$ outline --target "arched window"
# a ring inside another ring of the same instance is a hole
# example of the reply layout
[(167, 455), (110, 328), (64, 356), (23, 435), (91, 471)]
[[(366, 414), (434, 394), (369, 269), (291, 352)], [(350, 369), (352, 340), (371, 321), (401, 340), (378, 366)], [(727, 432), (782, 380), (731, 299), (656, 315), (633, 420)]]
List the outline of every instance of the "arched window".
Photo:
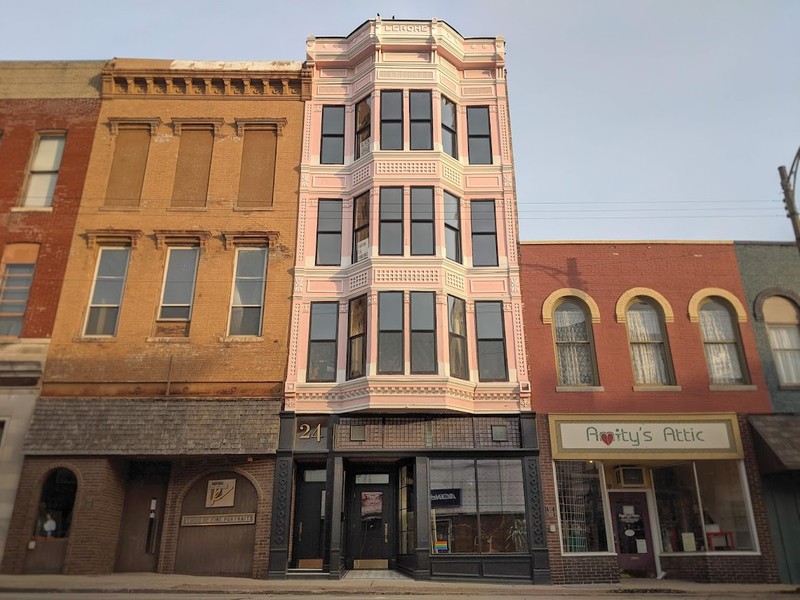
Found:
[(728, 303), (718, 298), (709, 298), (701, 304), (698, 315), (710, 381), (713, 384), (742, 384), (747, 383), (747, 377), (743, 367), (742, 352), (738, 329), (734, 324), (731, 310)]
[(674, 381), (668, 347), (663, 315), (649, 300), (638, 297), (633, 299), (626, 309), (626, 320), (634, 378), (635, 383), (641, 385), (672, 385)]
[(781, 385), (800, 385), (800, 310), (797, 305), (782, 296), (774, 296), (767, 299), (763, 305), (763, 313), (766, 324), (773, 356)]
[(68, 537), (77, 488), (77, 481), (73, 472), (65, 468), (57, 468), (50, 472), (42, 488), (34, 532), (35, 536), (50, 538), (61, 538)]
[(593, 386), (598, 384), (591, 328), (591, 321), (587, 316), (587, 309), (575, 299), (567, 299), (558, 304), (553, 314), (553, 324), (559, 385), (566, 386)]

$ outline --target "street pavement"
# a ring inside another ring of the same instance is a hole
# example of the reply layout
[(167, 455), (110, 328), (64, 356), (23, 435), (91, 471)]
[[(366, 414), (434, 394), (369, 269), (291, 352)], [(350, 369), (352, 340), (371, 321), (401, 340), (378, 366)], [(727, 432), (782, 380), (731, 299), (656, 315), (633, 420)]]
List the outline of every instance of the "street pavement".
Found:
[(640, 597), (648, 599), (686, 597), (699, 598), (800, 599), (800, 587), (796, 585), (704, 584), (677, 580), (625, 579), (617, 584), (605, 584), (548, 586), (514, 583), (507, 584), (470, 581), (417, 581), (388, 574), (375, 573), (375, 578), (367, 578), (362, 571), (359, 578), (330, 579), (302, 578), (282, 580), (267, 580), (144, 573), (120, 573), (105, 575), (0, 575), (0, 598), (52, 598), (55, 593), (60, 600), (111, 598), (179, 598), (186, 600), (197, 598), (252, 598), (325, 596), (328, 600), (381, 595), (382, 600), (435, 597), (439, 600), (471, 598), (534, 598), (538, 600), (572, 598), (622, 598), (626, 600)]

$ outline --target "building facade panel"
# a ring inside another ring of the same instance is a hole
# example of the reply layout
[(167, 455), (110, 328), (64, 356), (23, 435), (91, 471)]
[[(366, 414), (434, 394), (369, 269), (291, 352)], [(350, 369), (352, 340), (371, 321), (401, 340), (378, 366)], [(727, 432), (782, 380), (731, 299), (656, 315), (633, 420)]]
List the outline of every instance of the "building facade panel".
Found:
[(747, 416), (770, 413), (769, 401), (734, 254), (732, 243), (653, 242), (523, 243), (521, 265), (534, 409), (543, 417), (540, 422), (545, 507), (553, 582), (616, 582), (622, 573), (643, 577), (665, 576), (707, 581), (774, 581), (777, 577)]

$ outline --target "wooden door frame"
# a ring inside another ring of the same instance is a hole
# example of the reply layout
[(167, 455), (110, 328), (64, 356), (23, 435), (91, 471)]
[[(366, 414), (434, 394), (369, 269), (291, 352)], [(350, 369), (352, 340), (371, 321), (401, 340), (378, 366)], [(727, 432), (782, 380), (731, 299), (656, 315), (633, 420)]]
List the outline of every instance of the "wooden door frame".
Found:
[(613, 512), (612, 498), (612, 494), (631, 493), (641, 493), (645, 494), (646, 504), (648, 512), (649, 528), (654, 558), (656, 579), (662, 577), (664, 573), (661, 568), (660, 560), (661, 548), (661, 538), (658, 529), (658, 516), (654, 493), (651, 488), (639, 487), (641, 488), (611, 488), (607, 489), (607, 500), (609, 517), (611, 520), (611, 531), (614, 543), (614, 552), (618, 556), (616, 540), (617, 535), (616, 524), (616, 518)]

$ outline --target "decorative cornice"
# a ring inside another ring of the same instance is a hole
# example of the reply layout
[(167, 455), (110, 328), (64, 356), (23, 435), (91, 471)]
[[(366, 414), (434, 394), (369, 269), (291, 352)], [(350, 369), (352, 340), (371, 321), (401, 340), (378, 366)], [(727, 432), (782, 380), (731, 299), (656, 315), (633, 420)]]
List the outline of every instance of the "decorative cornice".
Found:
[(222, 234), (225, 249), (228, 250), (237, 245), (265, 245), (273, 250), (280, 233), (273, 231), (223, 231)]
[(138, 240), (143, 236), (143, 232), (139, 230), (127, 229), (96, 229), (94, 230), (86, 230), (84, 236), (86, 239), (88, 248), (92, 248), (96, 245), (101, 244), (120, 244), (129, 245), (133, 248), (136, 248)]
[(288, 120), (285, 118), (263, 118), (259, 119), (255, 118), (251, 119), (245, 118), (237, 118), (235, 121), (238, 137), (242, 137), (247, 129), (261, 130), (265, 129), (276, 130), (278, 136), (282, 136), (284, 127), (287, 125)]
[(145, 126), (149, 127), (151, 136), (155, 136), (157, 131), (158, 126), (162, 123), (161, 119), (157, 117), (153, 118), (139, 118), (117, 117), (109, 117), (108, 119), (111, 133), (114, 136), (118, 135), (120, 128), (135, 128)]
[(222, 125), (224, 125), (224, 120), (220, 118), (173, 118), (172, 121), (175, 136), (180, 136), (183, 129), (195, 129), (200, 128), (213, 127), (214, 133), (215, 136), (219, 136)]
[(156, 247), (160, 249), (169, 244), (191, 243), (199, 245), (201, 249), (205, 248), (206, 242), (211, 235), (209, 231), (185, 230), (160, 230), (154, 230), (154, 235), (156, 242)]

